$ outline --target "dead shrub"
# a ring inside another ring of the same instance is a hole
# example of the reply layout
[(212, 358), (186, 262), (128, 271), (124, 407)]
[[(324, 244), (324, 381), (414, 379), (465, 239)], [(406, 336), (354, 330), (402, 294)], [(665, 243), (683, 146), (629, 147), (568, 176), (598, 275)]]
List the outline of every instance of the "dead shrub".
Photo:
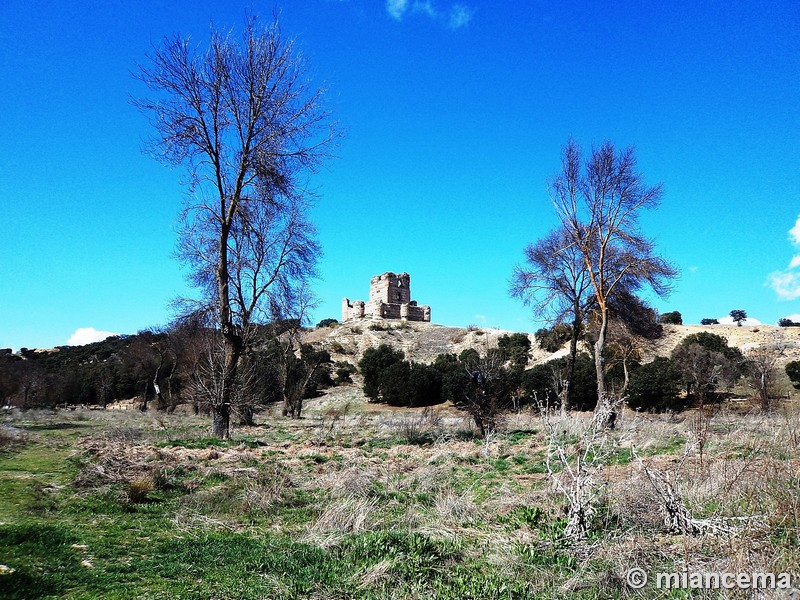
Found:
[(434, 502), (434, 506), (436, 511), (440, 517), (445, 523), (460, 526), (467, 524), (472, 524), (476, 522), (480, 516), (480, 512), (471, 493), (468, 491), (458, 494), (450, 490), (448, 490), (437, 496)]
[(147, 474), (145, 475), (140, 475), (132, 479), (129, 483), (126, 491), (129, 502), (136, 504), (147, 502), (149, 500), (148, 495), (156, 489), (156, 484), (152, 475)]
[(394, 421), (392, 426), (404, 442), (410, 445), (421, 445), (434, 442), (443, 435), (442, 424), (443, 420), (440, 412), (427, 407), (421, 412), (415, 412)]
[(257, 512), (261, 513), (269, 511), (281, 500), (288, 491), (296, 487), (284, 468), (276, 464), (271, 472), (259, 472), (256, 478), (246, 484), (241, 494), (243, 508), (252, 513)]
[(15, 446), (23, 444), (27, 439), (23, 431), (14, 427), (2, 426), (4, 427), (0, 427), (0, 452), (11, 449)]
[(567, 501), (566, 514), (567, 522), (563, 535), (567, 542), (579, 545), (587, 541), (599, 509), (604, 508), (601, 500), (607, 497), (606, 482), (603, 472), (620, 444), (620, 440), (612, 436), (605, 425), (612, 414), (618, 414), (621, 402), (617, 401), (597, 411), (586, 426), (581, 423), (577, 430), (579, 434), (574, 442), (566, 431), (573, 430), (576, 419), (569, 417), (553, 418), (544, 405), (539, 405), (546, 434), (547, 450), (545, 462), (548, 478), (557, 492)]
[(136, 441), (142, 439), (144, 434), (143, 430), (141, 428), (130, 426), (115, 426), (108, 430), (103, 437), (106, 441), (113, 442), (127, 442)]

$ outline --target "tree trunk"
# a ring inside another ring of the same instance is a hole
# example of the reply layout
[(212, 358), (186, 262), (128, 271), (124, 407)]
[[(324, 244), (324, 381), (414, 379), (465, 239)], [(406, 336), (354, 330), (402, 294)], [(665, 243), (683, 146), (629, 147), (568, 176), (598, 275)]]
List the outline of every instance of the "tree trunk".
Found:
[(630, 381), (630, 377), (628, 363), (628, 358), (627, 353), (623, 359), (622, 366), (623, 364), (624, 380), (623, 387), (619, 394), (621, 398), (626, 396)]
[(295, 403), (295, 410), (292, 418), (296, 419), (300, 419), (302, 411), (303, 399), (302, 395), (297, 398), (297, 400)]
[(606, 398), (605, 373), (605, 360), (603, 355), (607, 328), (607, 314), (603, 311), (601, 325), (598, 335), (598, 338), (594, 345), (594, 352), (598, 398), (598, 402)]
[(146, 381), (145, 387), (142, 398), (142, 401), (138, 407), (141, 412), (146, 412), (148, 409), (148, 397), (149, 385)]
[(769, 387), (767, 379), (766, 373), (762, 372), (760, 377), (761, 407), (763, 413), (768, 413), (770, 409), (769, 392)]
[(240, 408), (242, 424), (248, 426), (255, 426), (254, 417), (254, 412), (252, 404), (247, 403)]
[(609, 397), (606, 389), (605, 374), (605, 360), (603, 355), (606, 339), (606, 334), (608, 322), (607, 310), (601, 310), (601, 326), (598, 334), (598, 338), (594, 346), (597, 385), (598, 399), (595, 413), (603, 411), (608, 411), (608, 416), (603, 419), (601, 426), (613, 429), (616, 421), (616, 413), (612, 408), (612, 403)]
[(212, 426), (212, 436), (224, 440), (230, 439), (230, 417), (231, 409), (230, 404), (221, 404), (220, 406), (211, 406)]
[(567, 366), (567, 387), (565, 397), (562, 403), (562, 413), (565, 413), (573, 406), (574, 390), (573, 382), (575, 374), (577, 355), (577, 345), (582, 326), (582, 319), (580, 307), (577, 303), (574, 308), (575, 318), (573, 322), (568, 361)]
[(242, 349), (242, 341), (231, 324), (223, 329), (225, 350), (224, 379), (221, 392), (220, 402), (211, 407), (212, 417), (212, 435), (221, 439), (230, 439), (230, 418), (233, 401), (233, 390), (238, 372), (239, 361)]
[(282, 412), (283, 416), (292, 419), (300, 419), (302, 408), (302, 392), (298, 395), (296, 390), (291, 393), (286, 395), (284, 399), (283, 411)]

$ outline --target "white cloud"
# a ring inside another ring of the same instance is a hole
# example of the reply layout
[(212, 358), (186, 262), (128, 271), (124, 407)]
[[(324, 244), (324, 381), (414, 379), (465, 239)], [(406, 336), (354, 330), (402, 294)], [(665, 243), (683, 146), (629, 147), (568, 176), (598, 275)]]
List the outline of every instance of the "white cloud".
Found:
[[(776, 271), (768, 275), (766, 285), (774, 290), (780, 300), (795, 300), (800, 298), (800, 255), (796, 255), (791, 259), (787, 269), (780, 271)], [(800, 215), (793, 226), (789, 231), (789, 240), (795, 245), (800, 246)]]
[(99, 331), (90, 326), (86, 328), (78, 328), (72, 335), (67, 342), (68, 345), (73, 346), (79, 346), (89, 344), (95, 342), (102, 341), (111, 336), (118, 335), (120, 334), (103, 331)]
[(799, 216), (793, 227), (789, 232), (790, 239), (795, 245), (800, 245), (800, 216)]
[(768, 276), (767, 285), (773, 289), (781, 300), (794, 300), (800, 298), (800, 271), (794, 272), (787, 271), (775, 271)]
[(438, 13), (433, 5), (430, 0), (418, 0), (413, 4), (414, 11), (424, 14), (432, 18), (436, 18)]
[(399, 21), (402, 19), (408, 8), (409, 3), (408, 0), (387, 0), (386, 5), (387, 11), (391, 17)]
[(451, 7), (448, 24), (449, 28), (454, 30), (468, 25), (474, 14), (475, 10), (462, 4), (456, 4)]
[(450, 6), (449, 10), (440, 11), (433, 0), (386, 0), (386, 10), (393, 19), (401, 21), (410, 13), (422, 15), (427, 17), (439, 24), (453, 30), (467, 26), (475, 13), (474, 9), (460, 3), (456, 3)]
[[(726, 316), (718, 319), (720, 325), (735, 325), (735, 322), (732, 317)], [(748, 317), (741, 324), (745, 326), (750, 325), (762, 325), (762, 322), (754, 318)]]

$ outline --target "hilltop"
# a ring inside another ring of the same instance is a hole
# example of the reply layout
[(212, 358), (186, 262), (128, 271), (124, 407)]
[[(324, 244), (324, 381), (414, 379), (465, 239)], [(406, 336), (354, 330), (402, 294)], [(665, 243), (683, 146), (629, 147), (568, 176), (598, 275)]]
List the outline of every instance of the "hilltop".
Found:
[[(349, 322), (332, 327), (323, 327), (307, 331), (303, 341), (328, 349), (334, 359), (356, 363), (366, 349), (384, 344), (403, 350), (408, 359), (420, 362), (432, 362), (438, 354), (457, 353), (472, 347), (480, 352), (496, 346), (500, 337), (514, 333), (506, 330), (473, 327), (463, 328), (446, 326), (429, 323), (411, 323), (387, 320)], [(766, 325), (749, 326), (709, 325), (664, 325), (664, 336), (646, 350), (644, 362), (648, 362), (657, 356), (669, 356), (673, 349), (687, 336), (703, 332), (712, 333), (726, 338), (730, 346), (736, 347), (744, 352), (763, 345), (780, 342), (786, 345), (786, 354), (779, 362), (780, 367), (791, 360), (800, 360), (800, 327), (782, 327)], [(568, 349), (566, 345), (556, 353), (549, 353), (539, 347), (532, 333), (528, 333), (531, 343), (530, 364), (535, 365), (565, 355)]]

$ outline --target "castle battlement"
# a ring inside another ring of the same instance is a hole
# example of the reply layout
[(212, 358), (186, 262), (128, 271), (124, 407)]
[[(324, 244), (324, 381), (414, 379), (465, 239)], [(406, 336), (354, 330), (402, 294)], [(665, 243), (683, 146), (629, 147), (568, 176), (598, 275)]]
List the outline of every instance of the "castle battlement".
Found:
[(410, 277), (408, 273), (395, 274), (391, 271), (371, 277), (369, 301), (356, 300), (351, 303), (347, 297), (342, 300), (342, 322), (365, 319), (400, 319), (406, 321), (415, 321), (430, 322), (431, 309), (428, 305), (419, 306), (416, 301), (411, 301), (410, 282)]

